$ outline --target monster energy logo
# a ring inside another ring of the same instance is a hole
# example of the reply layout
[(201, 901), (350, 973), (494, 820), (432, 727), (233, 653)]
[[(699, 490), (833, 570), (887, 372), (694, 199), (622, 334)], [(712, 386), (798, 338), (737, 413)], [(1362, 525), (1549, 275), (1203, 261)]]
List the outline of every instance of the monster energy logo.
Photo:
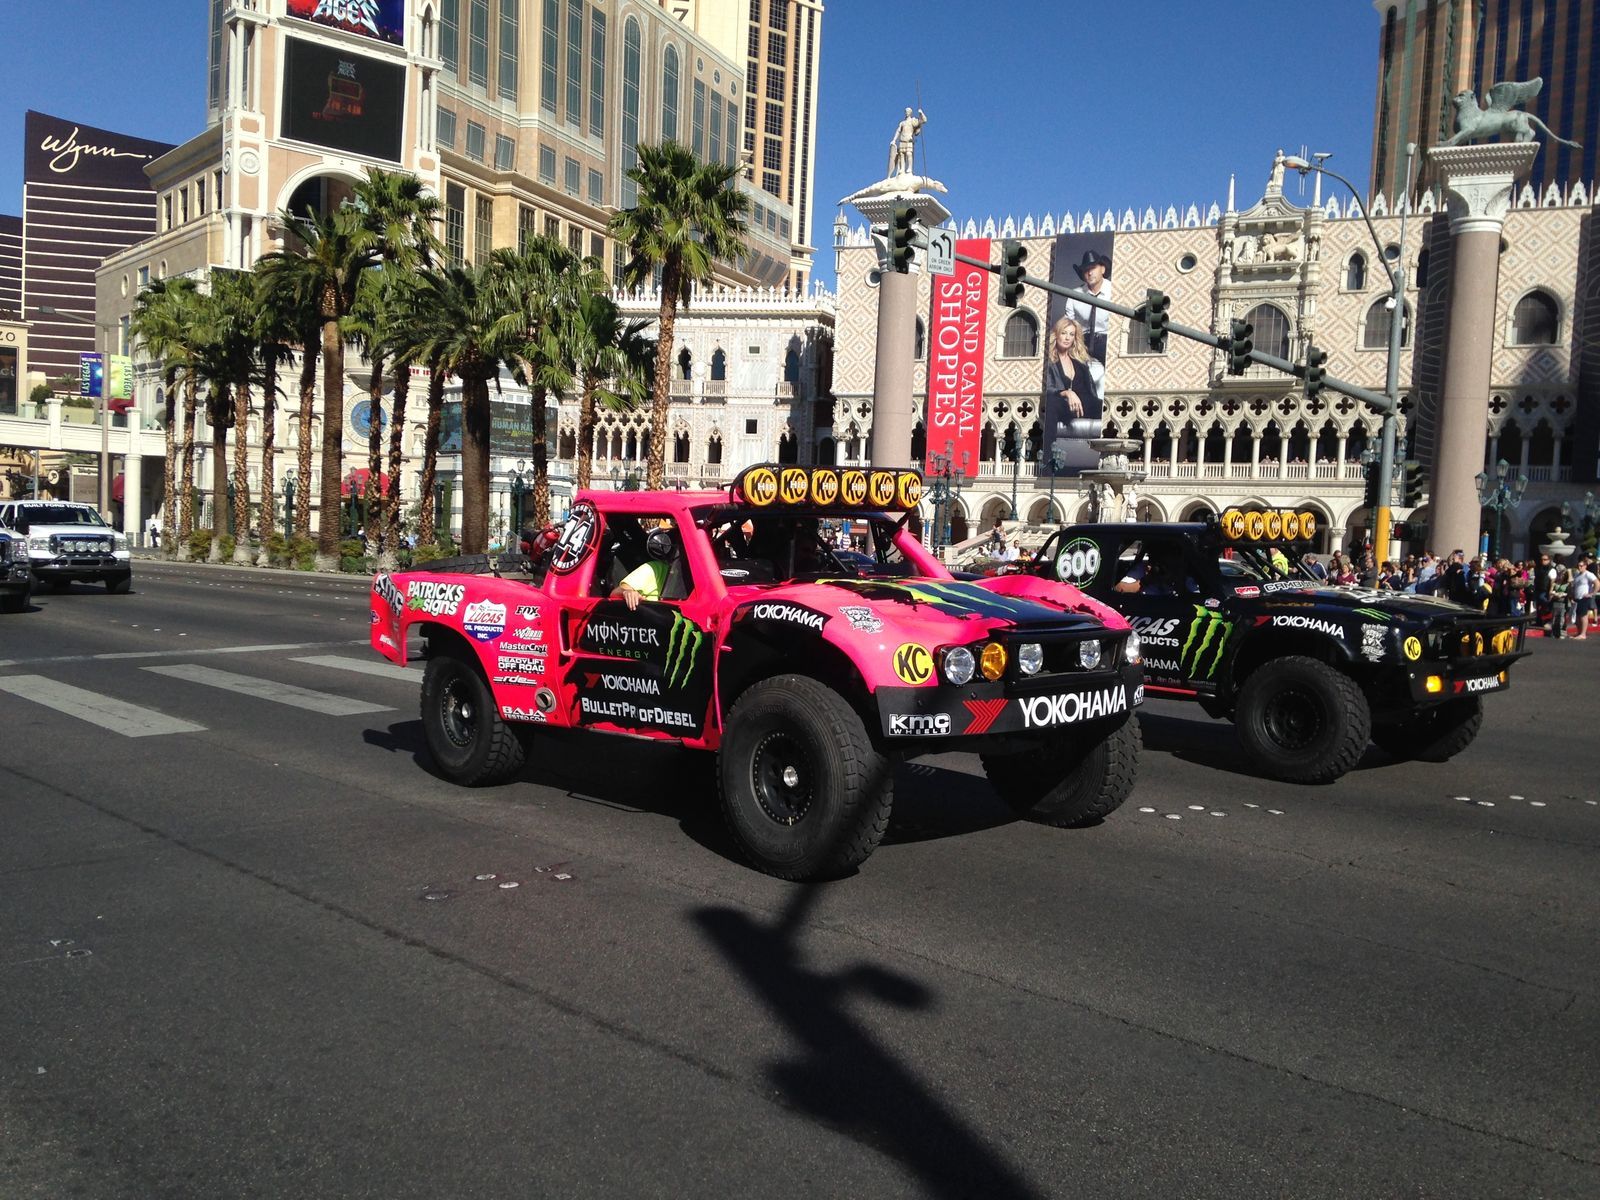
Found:
[[(1200, 606), (1193, 606), (1196, 615), (1191, 619), (1188, 632), (1180, 652), (1180, 665), (1186, 678), (1209, 679), (1215, 674), (1234, 624), (1224, 619), (1216, 612)], [(1202, 670), (1209, 654), (1209, 665)]]
[(696, 658), (705, 637), (698, 627), (679, 613), (674, 612), (663, 669), (667, 687), (680, 687), (686, 685), (693, 675)]
[(1358, 608), (1351, 611), (1355, 614), (1362, 616), (1372, 621), (1382, 623), (1386, 623), (1389, 619), (1390, 614), (1386, 613), (1381, 610), (1370, 608)]

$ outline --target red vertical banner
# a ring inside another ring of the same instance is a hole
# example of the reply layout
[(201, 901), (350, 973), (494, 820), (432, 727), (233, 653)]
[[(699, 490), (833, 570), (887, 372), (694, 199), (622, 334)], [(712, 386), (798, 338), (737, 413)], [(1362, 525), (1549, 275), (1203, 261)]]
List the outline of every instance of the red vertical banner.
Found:
[[(971, 477), (977, 475), (982, 417), (983, 382), (990, 272), (958, 261), (951, 276), (933, 276), (928, 354), (925, 471), (934, 471), (933, 455), (949, 453), (955, 470)], [(988, 261), (991, 243), (989, 239), (957, 240), (956, 253)]]

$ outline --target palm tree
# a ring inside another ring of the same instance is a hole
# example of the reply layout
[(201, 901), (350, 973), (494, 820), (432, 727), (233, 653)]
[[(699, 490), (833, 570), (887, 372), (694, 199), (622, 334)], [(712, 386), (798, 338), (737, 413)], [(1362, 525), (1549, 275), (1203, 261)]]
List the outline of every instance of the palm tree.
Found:
[(430, 324), (421, 334), (416, 353), (432, 365), (437, 386), (442, 387), (441, 372), (455, 374), (462, 382), (462, 477), (464, 496), (461, 548), (463, 553), (484, 553), (488, 545), (488, 508), (491, 417), (488, 382), (499, 375), (500, 367), (521, 343), (521, 309), (500, 264), (493, 262), (482, 267), (455, 267), (422, 273), (419, 300), (429, 310)]
[(289, 360), (301, 326), (293, 295), (285, 293), (268, 274), (257, 272), (254, 276), (257, 318), (253, 332), (262, 369), (262, 435), (261, 498), (258, 527), (258, 539), (261, 545), (261, 564), (266, 565), (268, 544), (276, 527), (274, 484), (276, 407), (278, 396), (277, 374), (280, 365)]
[(575, 485), (579, 490), (590, 487), (597, 404), (614, 411), (632, 411), (649, 395), (649, 375), (655, 344), (642, 335), (648, 321), (624, 319), (616, 304), (604, 292), (591, 291), (584, 294), (571, 311), (566, 338), (580, 394), (577, 439), (578, 452)]
[[(254, 314), (253, 279), (245, 273), (230, 271), (213, 271), (210, 291), (199, 306), (197, 327), (199, 370), (207, 381), (207, 419), (212, 431), (212, 514), (213, 536), (208, 560), (219, 562), (228, 506), (227, 433), (235, 428), (234, 525), (237, 551), (238, 538), (247, 537), (248, 493), (246, 485), (248, 408), (255, 347), (253, 333)], [(245, 518), (241, 521), (238, 502), (243, 501)]]
[(427, 348), (428, 338), (419, 336), (414, 353), (427, 364), (430, 372), (426, 401), (427, 414), (424, 437), (423, 463), (419, 481), (420, 509), (418, 531), (418, 545), (432, 545), (438, 543), (433, 497), (443, 405), (443, 391), (447, 374), (442, 353)]
[(749, 251), (742, 238), (748, 199), (732, 186), (740, 167), (699, 161), (691, 150), (669, 139), (658, 146), (638, 146), (638, 165), (626, 173), (637, 186), (637, 205), (614, 214), (609, 225), (611, 234), (628, 246), (631, 255), (623, 276), (629, 287), (641, 287), (660, 270), (660, 303), (651, 408), (651, 438), (647, 472), (648, 487), (661, 488), (664, 479), (665, 451), (675, 319), (679, 306), (688, 307), (693, 286), (712, 281), (717, 260), (736, 261)]
[[(379, 260), (381, 239), (358, 208), (349, 205), (329, 213), (280, 213), (278, 219), (294, 242), (293, 247), (263, 255), (268, 270), (295, 276), (294, 287), (315, 298), (323, 373), (323, 412), (320, 514), (318, 529), (318, 567), (333, 570), (339, 560), (343, 418), (345, 321), (351, 312), (361, 274)], [(309, 436), (308, 427), (302, 422), (302, 440)]]
[(176, 528), (175, 456), (177, 392), (178, 375), (184, 370), (187, 320), (185, 311), (195, 290), (194, 280), (185, 277), (155, 280), (140, 292), (136, 300), (130, 326), (131, 339), (145, 347), (147, 353), (161, 363), (164, 403), (163, 419), (165, 443), (162, 528), (168, 533), (167, 552), (171, 553)]

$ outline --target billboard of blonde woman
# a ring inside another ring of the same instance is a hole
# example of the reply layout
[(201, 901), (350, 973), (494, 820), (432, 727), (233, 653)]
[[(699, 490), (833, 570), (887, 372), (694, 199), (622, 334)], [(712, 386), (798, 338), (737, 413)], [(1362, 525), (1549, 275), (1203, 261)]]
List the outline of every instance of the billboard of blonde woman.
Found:
[[(1087, 443), (1102, 435), (1105, 405), (1105, 360), (1112, 315), (1083, 300), (1051, 295), (1044, 349), (1044, 372), (1038, 464), (1040, 474), (1074, 475), (1098, 464), (1099, 456)], [(1063, 234), (1053, 243), (1050, 280), (1107, 300), (1111, 298), (1112, 234)]]

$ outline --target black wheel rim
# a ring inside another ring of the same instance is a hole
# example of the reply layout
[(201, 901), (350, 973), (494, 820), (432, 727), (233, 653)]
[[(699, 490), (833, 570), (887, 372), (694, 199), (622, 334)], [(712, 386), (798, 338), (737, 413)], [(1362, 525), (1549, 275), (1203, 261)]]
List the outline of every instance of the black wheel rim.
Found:
[(752, 787), (761, 809), (776, 824), (791, 827), (804, 818), (812, 803), (814, 783), (817, 773), (813, 758), (804, 746), (787, 732), (775, 731), (765, 735), (758, 744), (752, 759)]
[(1326, 714), (1320, 700), (1309, 690), (1296, 687), (1287, 687), (1276, 692), (1266, 704), (1263, 719), (1266, 733), (1274, 744), (1286, 751), (1305, 750), (1317, 741), (1326, 724)]
[(442, 730), (449, 741), (458, 748), (468, 748), (475, 739), (478, 719), (476, 698), (470, 693), (465, 681), (458, 677), (448, 681), (441, 694), (440, 703), (440, 722)]

